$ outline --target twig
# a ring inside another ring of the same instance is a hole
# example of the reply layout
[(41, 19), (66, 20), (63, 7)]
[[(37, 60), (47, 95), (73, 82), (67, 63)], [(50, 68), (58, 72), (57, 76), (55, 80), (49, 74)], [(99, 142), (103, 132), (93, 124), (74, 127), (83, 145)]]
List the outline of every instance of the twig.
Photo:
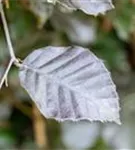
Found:
[(48, 149), (47, 135), (45, 134), (47, 134), (46, 131), (46, 124), (45, 120), (41, 115), (41, 114), (35, 105), (34, 103), (33, 106), (33, 121), (34, 125), (33, 123), (34, 128), (34, 132), (36, 144), (37, 144), (38, 148), (43, 150)]
[(11, 68), (13, 63), (17, 66), (19, 67), (20, 65), (19, 60), (16, 58), (13, 47), (10, 36), (8, 27), (5, 15), (3, 8), (3, 6), (1, 2), (0, 5), (0, 11), (3, 25), (5, 34), (8, 47), (9, 52), (11, 57), (11, 59), (7, 68), (1, 80), (0, 85), (0, 90), (2, 86), (7, 79), (8, 73), (10, 69)]
[[(3, 83), (4, 85), (5, 80), (7, 80), (7, 77), (11, 67), (14, 61), (15, 60), (11, 59), (7, 68), (1, 80), (0, 84), (0, 88), (1, 90)], [(7, 83), (6, 82), (6, 84), (7, 84)]]
[(5, 15), (3, 8), (3, 6), (1, 2), (0, 4), (0, 8), (1, 16), (3, 24), (5, 34), (8, 47), (11, 58), (15, 61), (17, 60), (16, 56), (15, 55), (13, 47), (10, 36), (8, 27)]

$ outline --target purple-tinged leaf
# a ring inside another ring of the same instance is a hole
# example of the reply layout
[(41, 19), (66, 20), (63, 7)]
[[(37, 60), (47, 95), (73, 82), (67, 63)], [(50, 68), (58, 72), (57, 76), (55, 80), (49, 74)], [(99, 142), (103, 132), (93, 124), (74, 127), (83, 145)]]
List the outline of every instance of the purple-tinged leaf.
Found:
[(95, 15), (96, 17), (99, 13), (103, 14), (107, 11), (113, 9), (114, 7), (111, 0), (56, 0), (66, 6), (68, 6), (70, 8), (75, 9), (79, 9), (86, 13), (87, 14)]
[(27, 91), (36, 104), (39, 109), (46, 118), (53, 118), (59, 121), (71, 120), (74, 121), (84, 120), (95, 121), (112, 121), (120, 123), (119, 118), (119, 108), (118, 97), (115, 86), (111, 79), (110, 74), (105, 67), (102, 61), (99, 59), (91, 52), (87, 49), (80, 47), (75, 46), (73, 47), (53, 47), (49, 46), (51, 47), (42, 48), (33, 52), (25, 59), (22, 66), (20, 70), (20, 78), (21, 84)]

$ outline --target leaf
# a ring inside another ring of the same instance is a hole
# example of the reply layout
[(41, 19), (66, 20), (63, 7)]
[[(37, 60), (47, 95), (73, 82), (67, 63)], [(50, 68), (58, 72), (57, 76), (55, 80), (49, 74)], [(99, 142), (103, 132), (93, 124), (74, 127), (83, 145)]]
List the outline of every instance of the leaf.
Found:
[(59, 121), (71, 120), (74, 121), (84, 120), (95, 121), (114, 121), (120, 124), (119, 117), (119, 110), (118, 97), (113, 83), (107, 70), (101, 61), (91, 52), (87, 49), (80, 47), (75, 46), (73, 47), (50, 47), (43, 48), (35, 51), (27, 57), (24, 61), (19, 73), (21, 84), (26, 90), (30, 95), (43, 115), (47, 118), (53, 118)]
[(67, 6), (72, 8), (73, 9), (79, 9), (81, 10), (87, 14), (95, 15), (95, 16), (99, 14), (99, 13), (103, 14), (107, 11), (113, 9), (114, 7), (111, 0), (56, 0), (59, 2)]

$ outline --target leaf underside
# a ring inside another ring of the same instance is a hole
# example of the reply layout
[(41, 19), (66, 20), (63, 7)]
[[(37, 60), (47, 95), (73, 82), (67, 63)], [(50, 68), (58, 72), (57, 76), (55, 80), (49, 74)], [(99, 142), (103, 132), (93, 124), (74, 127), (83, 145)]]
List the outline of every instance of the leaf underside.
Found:
[(111, 79), (110, 74), (105, 67), (102, 61), (99, 59), (91, 52), (87, 49), (80, 47), (75, 46), (73, 47), (50, 47), (43, 48), (36, 50), (29, 55), (24, 61), (19, 74), (21, 84), (29, 94), (43, 115), (47, 118), (52, 118), (58, 121), (64, 121), (68, 120), (75, 121), (83, 120), (96, 121), (103, 121), (101, 122), (109, 121), (113, 121), (120, 124), (119, 115), (119, 108), (118, 97), (115, 86)]
[(103, 14), (107, 11), (113, 9), (114, 7), (111, 0), (56, 0), (63, 4), (69, 7), (70, 8), (75, 9), (79, 9), (81, 10), (87, 14), (89, 14), (97, 16), (99, 13)]

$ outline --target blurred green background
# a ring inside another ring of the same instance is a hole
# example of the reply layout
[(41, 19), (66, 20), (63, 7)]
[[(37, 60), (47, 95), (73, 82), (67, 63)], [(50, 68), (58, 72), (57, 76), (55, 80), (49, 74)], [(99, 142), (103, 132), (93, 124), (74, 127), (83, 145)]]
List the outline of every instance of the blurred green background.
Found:
[[(116, 84), (120, 96), (121, 114), (122, 125), (121, 126), (111, 123), (86, 123), (88, 122), (74, 123), (69, 122), (63, 123), (57, 123), (56, 121), (43, 119), (38, 112), (34, 113), (35, 108), (34, 107), (31, 100), (26, 92), (21, 88), (18, 77), (18, 68), (14, 67), (13, 66), (8, 77), (9, 87), (3, 87), (0, 93), (0, 149), (17, 149), (21, 150), (32, 149), (37, 149), (44, 144), (49, 149), (68, 149), (77, 150), (81, 149), (96, 150), (107, 149), (112, 150), (117, 149), (135, 149), (135, 79), (134, 75), (135, 67), (135, 0), (117, 0), (113, 1), (115, 8), (107, 13), (105, 16), (101, 15), (95, 17), (87, 15), (80, 11), (70, 12), (59, 5), (54, 6), (39, 0), (9, 0), (9, 9), (5, 9), (7, 19), (16, 55), (23, 60), (33, 50), (50, 45), (60, 46), (73, 45), (78, 45), (89, 48), (91, 50), (99, 57), (103, 59), (107, 68), (111, 71), (113, 80)], [(0, 20), (0, 76), (2, 76), (10, 59), (5, 39), (2, 23)], [(40, 136), (41, 132), (44, 136)]]

